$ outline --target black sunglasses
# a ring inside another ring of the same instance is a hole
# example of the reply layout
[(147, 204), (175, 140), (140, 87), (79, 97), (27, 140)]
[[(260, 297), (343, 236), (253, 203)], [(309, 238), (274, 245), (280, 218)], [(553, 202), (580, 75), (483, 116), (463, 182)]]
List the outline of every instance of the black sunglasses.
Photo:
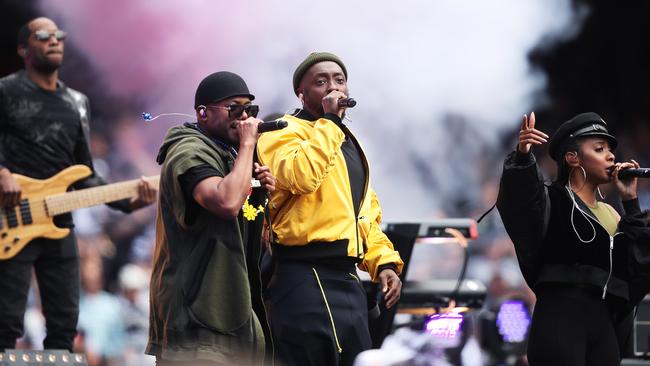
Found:
[(59, 30), (52, 32), (47, 31), (47, 30), (42, 29), (34, 32), (34, 35), (37, 40), (42, 42), (47, 41), (53, 36), (59, 41), (63, 41), (66, 37), (67, 35), (65, 31)]
[(259, 105), (249, 104), (244, 105), (242, 104), (231, 104), (227, 106), (218, 106), (210, 105), (206, 107), (229, 110), (228, 111), (229, 118), (239, 118), (245, 111), (249, 117), (257, 117), (259, 110)]

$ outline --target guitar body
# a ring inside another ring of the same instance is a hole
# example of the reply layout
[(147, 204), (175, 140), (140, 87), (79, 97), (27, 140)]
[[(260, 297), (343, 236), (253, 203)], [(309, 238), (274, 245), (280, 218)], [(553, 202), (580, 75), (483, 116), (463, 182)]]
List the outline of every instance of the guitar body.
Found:
[(74, 165), (45, 180), (39, 180), (16, 174), (14, 176), (21, 187), (22, 193), (20, 205), (9, 209), (5, 208), (0, 213), (0, 260), (5, 260), (13, 257), (26, 245), (32, 240), (38, 237), (57, 239), (63, 238), (69, 234), (70, 229), (57, 227), (53, 222), (53, 217), (48, 212), (46, 198), (50, 196), (65, 194), (69, 186), (79, 180), (89, 176), (93, 173), (90, 168), (84, 165)]

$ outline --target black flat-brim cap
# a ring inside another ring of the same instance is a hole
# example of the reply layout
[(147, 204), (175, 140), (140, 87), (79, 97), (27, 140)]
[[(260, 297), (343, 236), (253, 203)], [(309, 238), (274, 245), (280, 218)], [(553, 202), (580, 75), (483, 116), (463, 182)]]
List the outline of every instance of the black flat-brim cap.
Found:
[(576, 139), (587, 137), (603, 137), (608, 141), (611, 148), (616, 148), (617, 144), (617, 140), (614, 136), (610, 134), (607, 128), (607, 123), (597, 114), (593, 112), (588, 112), (579, 114), (562, 124), (556, 131), (550, 139), (549, 146), (549, 153), (552, 159), (556, 161), (560, 161), (566, 149), (570, 143)]
[(244, 80), (238, 75), (231, 72), (221, 71), (209, 75), (202, 80), (198, 86), (195, 95), (195, 110), (200, 104), (205, 106), (231, 97), (242, 96), (248, 97), (251, 101), (255, 99), (254, 95), (250, 94), (249, 90)]

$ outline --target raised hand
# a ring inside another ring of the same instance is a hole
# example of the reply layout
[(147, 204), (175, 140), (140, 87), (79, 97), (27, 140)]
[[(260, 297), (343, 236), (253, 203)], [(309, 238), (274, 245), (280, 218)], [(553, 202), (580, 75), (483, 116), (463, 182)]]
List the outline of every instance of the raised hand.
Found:
[(533, 145), (541, 145), (547, 142), (549, 136), (539, 130), (535, 129), (535, 116), (534, 112), (531, 112), (530, 118), (524, 114), (521, 128), (519, 134), (519, 142), (517, 147), (518, 151), (525, 154), (529, 153)]

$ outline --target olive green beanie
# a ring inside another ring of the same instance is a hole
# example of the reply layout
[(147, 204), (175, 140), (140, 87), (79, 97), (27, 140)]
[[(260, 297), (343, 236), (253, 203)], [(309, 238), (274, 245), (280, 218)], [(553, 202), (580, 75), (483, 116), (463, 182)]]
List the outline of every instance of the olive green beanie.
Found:
[(299, 64), (295, 71), (293, 75), (293, 86), (295, 94), (298, 95), (297, 90), (302, 79), (304, 75), (309, 69), (313, 65), (320, 62), (327, 61), (331, 61), (337, 63), (341, 68), (347, 80), (348, 76), (346, 68), (342, 61), (335, 55), (331, 53), (325, 52), (314, 52), (309, 54), (306, 59)]

